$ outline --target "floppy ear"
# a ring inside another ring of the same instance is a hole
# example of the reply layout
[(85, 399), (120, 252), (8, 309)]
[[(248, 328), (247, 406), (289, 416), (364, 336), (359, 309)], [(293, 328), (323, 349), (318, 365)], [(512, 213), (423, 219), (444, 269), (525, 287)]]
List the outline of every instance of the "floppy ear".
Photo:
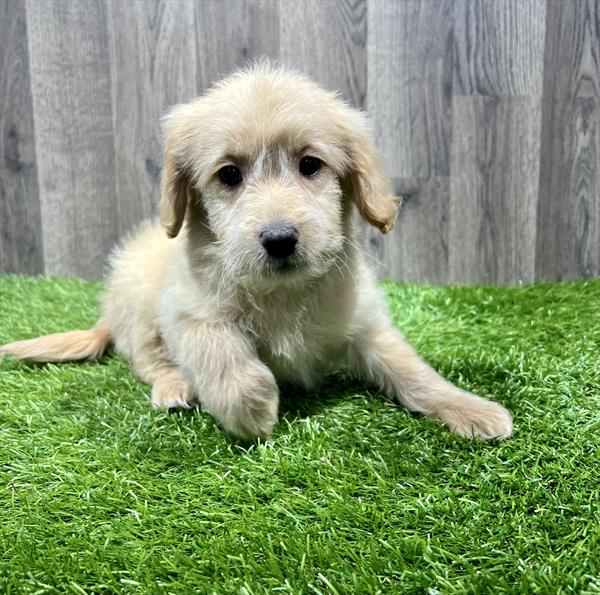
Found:
[(394, 226), (398, 210), (401, 204), (401, 198), (394, 196), (392, 192), (389, 180), (385, 173), (379, 156), (372, 142), (367, 122), (362, 114), (349, 109), (348, 127), (346, 131), (347, 152), (350, 159), (348, 170), (344, 180), (346, 189), (364, 219), (385, 234), (389, 232)]
[(177, 236), (182, 226), (186, 213), (188, 201), (188, 187), (189, 181), (187, 176), (182, 170), (175, 157), (167, 145), (164, 156), (164, 163), (162, 175), (160, 210), (160, 221), (170, 239)]
[(165, 144), (161, 185), (160, 216), (160, 221), (170, 239), (177, 236), (183, 224), (186, 214), (191, 191), (192, 182), (189, 171), (189, 165), (184, 157), (189, 153), (190, 135), (187, 129), (191, 119), (189, 113), (191, 106), (186, 104), (175, 107), (163, 120), (163, 127), (165, 139)]

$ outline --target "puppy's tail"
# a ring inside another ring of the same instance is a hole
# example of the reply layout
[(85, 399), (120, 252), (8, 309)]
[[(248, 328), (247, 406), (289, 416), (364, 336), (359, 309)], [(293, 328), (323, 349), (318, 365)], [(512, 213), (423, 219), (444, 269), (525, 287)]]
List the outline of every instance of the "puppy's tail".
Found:
[(6, 354), (19, 359), (37, 362), (63, 362), (87, 359), (94, 359), (101, 356), (111, 341), (110, 331), (108, 326), (101, 318), (95, 326), (88, 330), (79, 330), (53, 334), (32, 339), (15, 342), (0, 346), (0, 359)]

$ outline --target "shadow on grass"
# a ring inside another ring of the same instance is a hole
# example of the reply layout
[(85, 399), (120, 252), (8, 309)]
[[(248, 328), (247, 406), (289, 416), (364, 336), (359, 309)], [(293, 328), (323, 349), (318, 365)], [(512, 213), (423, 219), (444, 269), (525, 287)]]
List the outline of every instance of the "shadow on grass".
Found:
[[(307, 390), (298, 385), (285, 383), (279, 384), (279, 394), (280, 398), (279, 411), (280, 424), (283, 419), (291, 423), (322, 413), (357, 394), (367, 394), (376, 399), (381, 399), (385, 397), (378, 395), (375, 388), (359, 381), (337, 375), (330, 375), (316, 389)], [(220, 428), (211, 416), (216, 431), (222, 432), (231, 446), (239, 446), (243, 449), (261, 443), (261, 439), (246, 440), (232, 436)], [(200, 408), (196, 407), (189, 409), (176, 409), (168, 410), (170, 414), (192, 419)]]
[(280, 406), (279, 411), (280, 417), (285, 417), (290, 421), (306, 418), (320, 413), (348, 399), (352, 394), (375, 393), (376, 389), (364, 382), (337, 374), (333, 374), (326, 377), (320, 385), (314, 389), (308, 390), (294, 384), (280, 384)]

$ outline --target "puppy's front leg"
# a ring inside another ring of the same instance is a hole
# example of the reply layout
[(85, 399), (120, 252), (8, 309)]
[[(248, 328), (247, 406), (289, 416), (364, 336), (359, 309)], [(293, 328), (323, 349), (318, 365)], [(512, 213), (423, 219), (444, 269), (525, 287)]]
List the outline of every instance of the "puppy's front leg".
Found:
[(478, 436), (484, 439), (509, 437), (512, 432), (512, 423), (510, 413), (500, 405), (456, 387), (444, 379), (422, 360), (391, 323), (382, 323), (366, 328), (351, 344), (349, 356), (351, 367), (370, 380), (380, 385), (389, 396), (397, 400), (408, 409), (442, 421), (453, 432), (465, 437)]
[(279, 398), (277, 384), (271, 371), (258, 357), (253, 343), (238, 329), (232, 326), (208, 324), (195, 324), (190, 328), (189, 323), (180, 328), (173, 350), (177, 362), (186, 377), (191, 383), (200, 401), (205, 407), (226, 430), (235, 435), (244, 438), (267, 437), (277, 420)]

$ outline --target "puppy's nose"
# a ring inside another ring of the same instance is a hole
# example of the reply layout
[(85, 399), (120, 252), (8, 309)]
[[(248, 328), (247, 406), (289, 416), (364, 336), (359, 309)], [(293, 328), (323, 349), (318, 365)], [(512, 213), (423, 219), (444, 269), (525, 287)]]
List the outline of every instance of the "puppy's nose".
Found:
[(260, 234), (261, 243), (266, 251), (272, 258), (281, 259), (287, 258), (294, 253), (298, 239), (298, 233), (295, 227), (288, 225), (275, 225), (263, 230)]

